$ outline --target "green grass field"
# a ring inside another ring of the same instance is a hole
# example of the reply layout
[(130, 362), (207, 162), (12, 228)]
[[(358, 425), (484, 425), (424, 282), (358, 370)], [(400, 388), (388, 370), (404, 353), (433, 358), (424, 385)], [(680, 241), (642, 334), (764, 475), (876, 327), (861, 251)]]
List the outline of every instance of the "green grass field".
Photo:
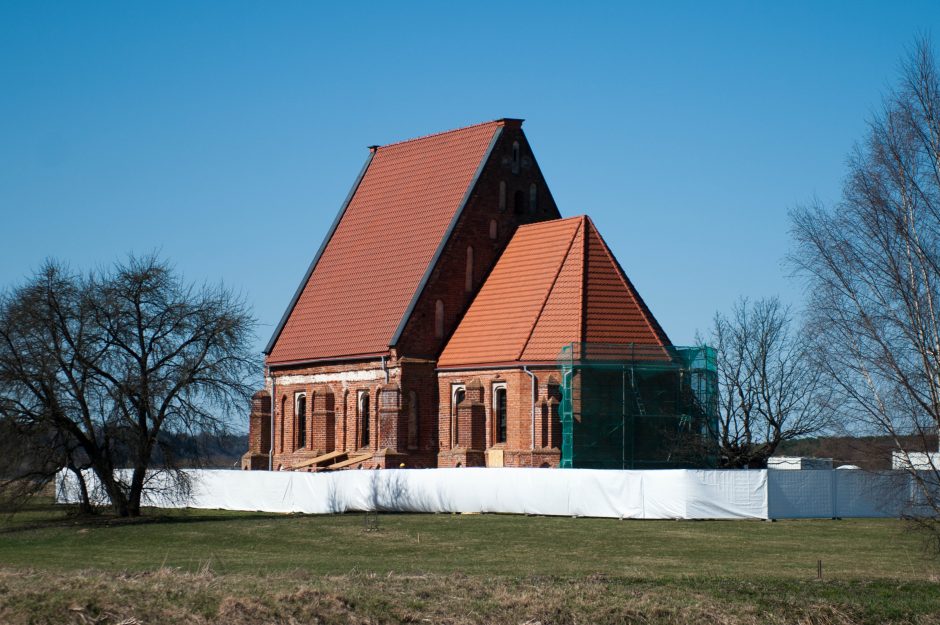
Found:
[[(304, 622), (593, 623), (765, 623), (940, 623), (940, 589), (937, 560), (923, 550), (920, 537), (895, 520), (794, 521), (772, 523), (756, 521), (628, 521), (494, 515), (379, 515), (377, 530), (367, 532), (362, 515), (303, 516), (201, 511), (157, 512), (137, 521), (97, 518), (76, 520), (60, 508), (40, 506), (0, 521), (0, 623), (175, 623)], [(823, 560), (823, 580), (817, 579), (817, 560)]]

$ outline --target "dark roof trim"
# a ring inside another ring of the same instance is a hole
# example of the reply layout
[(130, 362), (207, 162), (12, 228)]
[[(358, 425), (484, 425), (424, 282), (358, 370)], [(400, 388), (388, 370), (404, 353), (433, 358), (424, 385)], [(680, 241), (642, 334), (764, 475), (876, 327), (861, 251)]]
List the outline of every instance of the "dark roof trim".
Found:
[(521, 370), (526, 367), (533, 369), (560, 369), (561, 365), (558, 361), (511, 361), (503, 363), (485, 363), (474, 365), (446, 366), (436, 368), (435, 372), (450, 373), (468, 372), (490, 370), (512, 370), (516, 369)]
[(275, 330), (263, 351), (264, 355), (270, 355), (289, 317), (297, 303), (318, 262), (335, 232), (347, 208), (358, 188), (375, 154), (375, 151), (371, 151), (367, 159), (341, 207), (322, 243), (313, 259)]
[(494, 133), (489, 145), (463, 198), (460, 205), (447, 229), (414, 294), (389, 344), (390, 348), (396, 346), (432, 274), (469, 200), (484, 169), (490, 158), (495, 146), (503, 131), (504, 126), (500, 125)]
[(375, 353), (361, 354), (314, 359), (307, 359), (272, 363), (268, 364), (268, 368), (272, 370), (279, 367), (295, 367), (299, 365), (322, 365), (328, 363), (343, 363), (353, 361), (373, 361), (380, 362), (381, 356), (387, 356), (389, 352), (377, 352)]
[(538, 171), (542, 186), (551, 200), (551, 203), (554, 208), (558, 218), (561, 218), (561, 214), (557, 204), (541, 169), (536, 159), (534, 150), (525, 133), (522, 133), (528, 146), (534, 167)]

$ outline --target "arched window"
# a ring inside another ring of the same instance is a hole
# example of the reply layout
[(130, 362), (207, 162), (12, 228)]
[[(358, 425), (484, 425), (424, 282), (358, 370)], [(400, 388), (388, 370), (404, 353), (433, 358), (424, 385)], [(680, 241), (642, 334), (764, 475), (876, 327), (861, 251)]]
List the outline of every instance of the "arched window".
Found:
[(370, 445), (370, 432), (371, 428), (370, 417), (370, 400), (368, 391), (359, 391), (358, 396), (358, 413), (360, 425), (360, 443), (359, 447), (366, 447)]
[(529, 209), (530, 213), (535, 213), (537, 209), (537, 187), (535, 183), (532, 183), (529, 188)]
[(473, 288), (474, 274), (474, 251), (472, 246), (468, 246), (466, 252), (465, 288), (466, 292), (472, 292)]
[(499, 186), (499, 198), (498, 207), (501, 212), (504, 212), (506, 209), (507, 196), (506, 181), (500, 181)]
[(519, 174), (520, 164), (520, 149), (519, 142), (515, 141), (512, 145), (512, 174)]
[(491, 240), (496, 240), (498, 237), (498, 222), (494, 219), (490, 221), (489, 230), (489, 235)]
[(407, 439), (409, 448), (417, 448), (418, 444), (418, 415), (417, 396), (415, 391), (410, 391), (408, 398), (408, 420)]
[(295, 394), (295, 429), (296, 449), (302, 449), (306, 447), (307, 435), (306, 395), (302, 393)]
[(505, 443), (507, 439), (507, 392), (506, 383), (501, 384), (497, 384), (493, 386), (493, 416), (494, 438), (496, 443)]
[(518, 190), (514, 192), (513, 209), (514, 214), (519, 215), (523, 214), (524, 210), (525, 196), (524, 192), (522, 190)]
[(442, 339), (444, 335), (444, 305), (442, 300), (437, 300), (435, 304), (435, 335), (437, 339)]
[(466, 399), (466, 390), (465, 385), (452, 385), (451, 418), (451, 447), (455, 448), (459, 443), (458, 405)]

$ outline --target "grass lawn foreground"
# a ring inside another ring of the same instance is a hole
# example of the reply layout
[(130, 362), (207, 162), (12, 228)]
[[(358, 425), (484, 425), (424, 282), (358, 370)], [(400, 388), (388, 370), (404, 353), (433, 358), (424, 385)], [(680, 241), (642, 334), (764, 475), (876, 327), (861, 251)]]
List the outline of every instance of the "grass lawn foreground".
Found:
[[(940, 624), (940, 587), (937, 560), (923, 550), (921, 540), (900, 521), (880, 519), (788, 521), (639, 521), (499, 515), (420, 515), (412, 514), (311, 516), (212, 511), (151, 511), (141, 520), (72, 517), (64, 507), (39, 505), (0, 521), (0, 623), (123, 623), (529, 623), (936, 623)], [(823, 576), (818, 580), (817, 562), (821, 560)]]

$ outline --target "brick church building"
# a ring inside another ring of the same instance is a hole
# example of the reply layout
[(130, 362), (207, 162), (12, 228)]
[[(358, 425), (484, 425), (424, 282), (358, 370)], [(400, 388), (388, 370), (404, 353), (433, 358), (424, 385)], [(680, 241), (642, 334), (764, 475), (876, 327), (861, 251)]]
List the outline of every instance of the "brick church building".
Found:
[(249, 450), (242, 459), (243, 469), (316, 470), (359, 468), (494, 466), (556, 467), (561, 462), (561, 424), (562, 378), (559, 355), (566, 345), (589, 343), (642, 346), (649, 350), (669, 350), (669, 341), (587, 216), (562, 219), (518, 119), (503, 119), (371, 149), (366, 162), (265, 349), (266, 387), (254, 395), (250, 417)]

